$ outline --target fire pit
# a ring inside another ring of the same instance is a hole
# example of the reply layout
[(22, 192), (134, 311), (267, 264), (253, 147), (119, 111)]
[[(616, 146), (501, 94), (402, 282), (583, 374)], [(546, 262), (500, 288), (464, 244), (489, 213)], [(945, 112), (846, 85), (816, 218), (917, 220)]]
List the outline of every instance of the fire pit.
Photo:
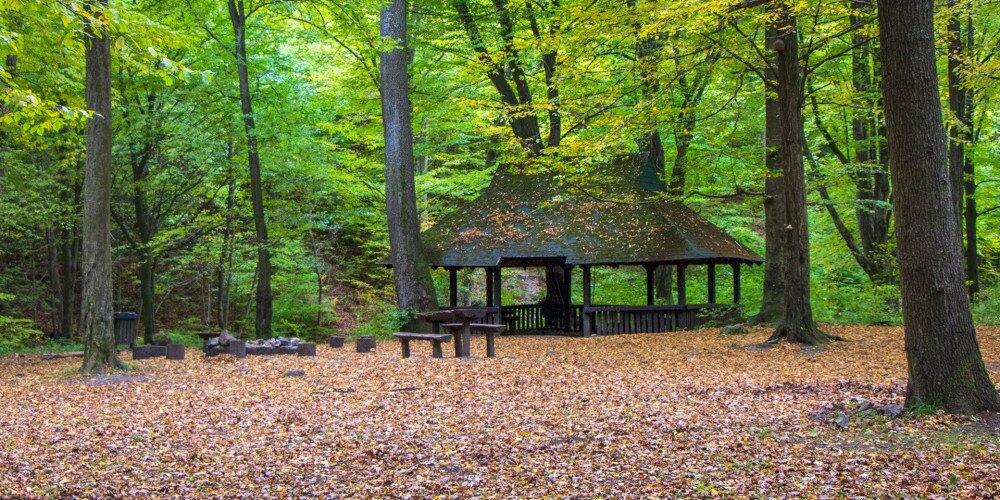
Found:
[(275, 337), (277, 338), (247, 341), (246, 346), (246, 351), (248, 355), (262, 355), (297, 354), (300, 347), (309, 343), (297, 338)]
[(315, 356), (315, 344), (309, 343), (297, 338), (278, 337), (269, 339), (242, 341), (227, 332), (223, 332), (217, 336), (205, 338), (204, 351), (207, 356), (214, 356), (225, 353), (232, 354), (242, 357), (246, 355), (276, 355), (285, 354), (309, 356)]

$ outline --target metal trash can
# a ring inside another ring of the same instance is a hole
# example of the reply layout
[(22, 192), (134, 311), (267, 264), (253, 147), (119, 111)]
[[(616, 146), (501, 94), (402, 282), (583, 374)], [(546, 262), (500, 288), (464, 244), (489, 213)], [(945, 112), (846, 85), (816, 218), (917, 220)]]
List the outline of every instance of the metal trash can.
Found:
[(138, 314), (134, 312), (114, 312), (114, 335), (116, 344), (126, 344), (130, 346), (135, 346), (137, 337)]

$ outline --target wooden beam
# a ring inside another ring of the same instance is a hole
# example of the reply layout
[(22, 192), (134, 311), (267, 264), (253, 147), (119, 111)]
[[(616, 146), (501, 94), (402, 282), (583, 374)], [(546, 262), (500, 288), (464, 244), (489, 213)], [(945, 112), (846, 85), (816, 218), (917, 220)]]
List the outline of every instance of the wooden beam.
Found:
[(686, 305), (686, 264), (678, 264), (676, 268), (677, 270), (677, 305)]
[(733, 276), (733, 304), (739, 304), (741, 300), (741, 284), (740, 265), (741, 264), (737, 263), (732, 264)]
[[(582, 275), (583, 297), (583, 306), (585, 309), (591, 306), (592, 291), (591, 284), (591, 269), (589, 265), (581, 265)], [(591, 335), (592, 326), (591, 323), (591, 313), (586, 312), (586, 309), (583, 314), (583, 335), (586, 337)]]
[(654, 264), (645, 264), (646, 274), (646, 299), (647, 305), (655, 305), (655, 272), (658, 266)]
[(449, 276), (449, 307), (456, 307), (458, 300), (457, 269), (455, 268), (448, 268)]
[(708, 274), (708, 284), (707, 282), (708, 290), (707, 289), (708, 296), (708, 304), (714, 304), (717, 302), (716, 289), (716, 271), (715, 264), (708, 264), (707, 268)]
[(494, 307), (494, 283), (493, 274), (494, 272), (490, 267), (484, 268), (486, 276), (486, 282), (485, 286), (486, 292), (486, 307)]
[(493, 295), (494, 297), (494, 307), (498, 307), (498, 308), (502, 306), (502, 267), (499, 266), (494, 269), (493, 275), (494, 281), (493, 285), (494, 289)]

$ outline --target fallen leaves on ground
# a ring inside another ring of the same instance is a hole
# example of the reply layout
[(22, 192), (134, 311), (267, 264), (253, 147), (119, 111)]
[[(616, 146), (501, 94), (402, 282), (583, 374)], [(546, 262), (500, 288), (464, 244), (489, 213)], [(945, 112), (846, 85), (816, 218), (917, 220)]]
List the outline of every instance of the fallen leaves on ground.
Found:
[[(321, 347), (317, 357), (282, 356), (208, 360), (190, 349), (186, 361), (144, 360), (131, 373), (86, 379), (71, 375), (79, 359), (0, 358), (0, 496), (291, 496), (324, 494), (361, 497), (482, 496), (486, 497), (719, 495), (724, 496), (856, 496), (984, 497), (1000, 492), (1000, 447), (996, 419), (941, 416), (889, 419), (871, 411), (854, 414), (843, 429), (827, 416), (863, 400), (877, 406), (902, 403), (906, 376), (901, 329), (829, 326), (828, 331), (848, 339), (817, 351), (783, 343), (768, 350), (753, 349), (771, 333), (760, 328), (747, 335), (724, 337), (717, 330), (592, 338), (500, 338), (495, 359), (483, 358), (484, 339), (474, 339), (474, 359), (431, 359), (429, 346), (414, 344), (414, 357), (401, 360), (397, 343), (384, 341), (372, 355)], [(1000, 377), (1000, 328), (979, 328), (980, 343), (994, 379)], [(289, 370), (304, 370), (304, 377), (282, 377)]]

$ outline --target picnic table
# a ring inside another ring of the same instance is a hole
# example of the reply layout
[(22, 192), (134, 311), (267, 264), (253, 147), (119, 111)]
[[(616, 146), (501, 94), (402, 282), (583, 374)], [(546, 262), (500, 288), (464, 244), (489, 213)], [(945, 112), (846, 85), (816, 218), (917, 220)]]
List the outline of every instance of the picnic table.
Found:
[(484, 308), (474, 308), (472, 309), (464, 309), (444, 310), (418, 313), (417, 318), (424, 322), (432, 324), (435, 333), (441, 333), (442, 324), (459, 323), (463, 326), (460, 330), (455, 329), (451, 331), (455, 344), (455, 357), (470, 357), (471, 331), (470, 324), (487, 316), (488, 310)]

